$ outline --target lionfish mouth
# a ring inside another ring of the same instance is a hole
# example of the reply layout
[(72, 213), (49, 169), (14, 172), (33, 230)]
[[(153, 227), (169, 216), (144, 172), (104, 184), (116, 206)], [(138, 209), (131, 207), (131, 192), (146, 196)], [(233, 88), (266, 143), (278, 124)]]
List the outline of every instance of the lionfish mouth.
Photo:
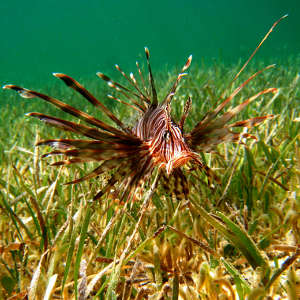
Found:
[[(52, 139), (39, 141), (36, 145), (49, 145), (56, 149), (42, 156), (63, 155), (63, 160), (51, 164), (56, 166), (95, 161), (99, 162), (99, 166), (88, 174), (69, 183), (78, 183), (98, 176), (113, 170), (112, 175), (105, 186), (94, 198), (96, 199), (110, 192), (113, 187), (116, 195), (122, 202), (134, 198), (137, 190), (143, 187), (150, 179), (154, 170), (158, 169), (161, 175), (160, 180), (166, 188), (178, 198), (188, 197), (189, 189), (189, 173), (198, 168), (205, 172), (208, 177), (214, 177), (213, 173), (200, 159), (200, 152), (210, 152), (215, 149), (218, 144), (225, 142), (238, 142), (242, 138), (248, 138), (255, 139), (255, 136), (245, 133), (236, 132), (232, 129), (239, 127), (253, 127), (268, 119), (272, 119), (273, 115), (260, 116), (229, 124), (233, 117), (258, 97), (265, 94), (278, 92), (276, 88), (268, 88), (253, 95), (237, 106), (221, 114), (224, 108), (245, 86), (259, 74), (273, 66), (269, 66), (259, 71), (237, 87), (233, 92), (214, 109), (207, 113), (194, 127), (190, 132), (185, 132), (184, 124), (191, 106), (191, 98), (187, 99), (181, 118), (177, 123), (171, 118), (171, 103), (176, 93), (178, 85), (191, 63), (192, 56), (189, 57), (165, 98), (159, 103), (149, 60), (149, 50), (145, 48), (148, 71), (148, 77), (146, 81), (137, 62), (138, 81), (132, 72), (128, 77), (117, 64), (117, 69), (127, 81), (131, 88), (125, 86), (114, 81), (102, 73), (96, 73), (102, 79), (121, 96), (107, 95), (110, 99), (115, 100), (139, 112), (140, 118), (132, 128), (128, 127), (94, 96), (74, 79), (64, 74), (58, 73), (52, 74), (80, 94), (97, 109), (103, 112), (116, 126), (111, 125), (50, 96), (14, 85), (5, 85), (4, 88), (15, 90), (24, 98), (40, 98), (79, 119), (83, 120), (86, 124), (73, 122), (40, 113), (32, 112), (28, 115), (37, 118), (52, 126), (84, 137), (84, 139)], [(280, 20), (272, 27), (233, 81), (237, 78), (265, 39)], [(189, 163), (194, 164), (190, 170), (181, 167)]]

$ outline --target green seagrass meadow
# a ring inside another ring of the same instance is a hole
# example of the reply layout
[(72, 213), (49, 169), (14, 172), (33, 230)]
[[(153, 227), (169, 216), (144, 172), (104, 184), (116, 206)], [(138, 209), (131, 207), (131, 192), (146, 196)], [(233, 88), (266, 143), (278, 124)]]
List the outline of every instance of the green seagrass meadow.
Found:
[[(66, 114), (39, 99), (24, 99), (9, 91), (0, 91), (1, 124), (0, 130), (0, 299), (72, 299), (281, 299), (298, 299), (300, 292), (300, 190), (299, 110), (300, 104), (299, 79), (300, 57), (292, 57), (276, 64), (275, 68), (267, 70), (251, 81), (228, 106), (234, 106), (260, 91), (270, 87), (278, 88), (278, 94), (263, 95), (244, 109), (232, 122), (266, 114), (275, 114), (274, 118), (250, 130), (258, 139), (245, 142), (221, 144), (214, 154), (202, 154), (202, 160), (220, 177), (220, 183), (209, 181), (201, 170), (189, 178), (191, 192), (189, 198), (179, 201), (171, 194), (167, 194), (161, 185), (153, 188), (155, 175), (133, 203), (120, 203), (112, 193), (94, 202), (93, 197), (110, 177), (110, 173), (73, 186), (64, 184), (80, 177), (96, 167), (96, 163), (54, 167), (49, 166), (57, 157), (41, 158), (51, 147), (34, 147), (37, 140), (55, 138), (72, 138), (72, 133), (60, 131), (23, 114), (36, 111), (71, 120)], [(185, 125), (187, 130), (221, 102), (221, 95), (227, 96), (241, 83), (267, 64), (254, 60), (231, 86), (230, 83), (242, 65), (228, 65), (217, 61), (211, 66), (193, 64), (189, 73), (181, 83), (172, 105), (173, 119), (178, 120), (188, 96), (192, 96), (192, 108)], [(92, 74), (90, 78), (75, 78), (81, 83), (128, 125), (133, 126), (139, 115), (128, 107), (106, 98), (106, 94), (114, 92)], [(26, 87), (48, 94), (106, 121), (111, 122), (77, 94), (53, 77), (45, 86), (30, 85)], [(166, 68), (154, 74), (160, 98), (168, 92), (180, 68)], [(116, 74), (113, 79), (120, 80)]]

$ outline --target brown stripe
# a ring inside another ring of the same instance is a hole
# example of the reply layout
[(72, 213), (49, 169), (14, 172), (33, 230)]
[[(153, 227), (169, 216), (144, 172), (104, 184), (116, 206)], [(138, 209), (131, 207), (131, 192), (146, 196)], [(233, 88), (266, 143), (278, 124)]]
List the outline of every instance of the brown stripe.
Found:
[(116, 117), (115, 117), (109, 109), (99, 101), (88, 91), (81, 85), (75, 80), (69, 76), (59, 73), (53, 73), (54, 76), (64, 81), (65, 84), (73, 89), (78, 92), (92, 104), (103, 112), (120, 127), (128, 134), (131, 134), (131, 131)]

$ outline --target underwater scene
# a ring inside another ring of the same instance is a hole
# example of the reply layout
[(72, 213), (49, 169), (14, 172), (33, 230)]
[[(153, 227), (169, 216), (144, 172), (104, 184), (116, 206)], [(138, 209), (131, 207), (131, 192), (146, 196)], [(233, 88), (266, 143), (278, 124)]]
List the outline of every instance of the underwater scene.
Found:
[(126, 0), (27, 1), (1, 1), (0, 97), (0, 299), (221, 299), (300, 299), (300, 160), (299, 137), (300, 79), (300, 2), (295, 0), (227, 1), (158, 1)]

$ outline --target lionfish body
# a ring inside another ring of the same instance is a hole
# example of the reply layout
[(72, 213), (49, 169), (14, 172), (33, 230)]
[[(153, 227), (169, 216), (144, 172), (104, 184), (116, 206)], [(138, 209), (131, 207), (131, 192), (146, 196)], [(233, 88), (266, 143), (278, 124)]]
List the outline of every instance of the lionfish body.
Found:
[(181, 168), (185, 164), (190, 163), (204, 171), (208, 177), (214, 176), (208, 167), (203, 164), (200, 158), (200, 153), (213, 151), (217, 145), (224, 142), (238, 142), (242, 138), (256, 138), (248, 133), (233, 132), (234, 127), (253, 127), (274, 115), (267, 115), (233, 123), (228, 125), (229, 121), (247, 105), (262, 94), (277, 92), (275, 88), (266, 89), (247, 99), (240, 105), (220, 115), (225, 106), (235, 97), (246, 84), (264, 70), (259, 71), (244, 82), (227, 98), (215, 109), (207, 113), (191, 132), (184, 133), (184, 123), (191, 106), (191, 99), (188, 98), (180, 121), (176, 123), (171, 116), (171, 103), (176, 91), (179, 82), (191, 64), (191, 55), (188, 59), (166, 97), (159, 103), (149, 60), (149, 50), (145, 48), (149, 76), (149, 84), (144, 78), (138, 64), (139, 84), (132, 73), (128, 76), (116, 65), (117, 70), (123, 75), (131, 86), (130, 89), (112, 80), (107, 76), (101, 73), (96, 74), (107, 83), (130, 102), (129, 103), (115, 96), (108, 95), (108, 97), (138, 110), (141, 116), (134, 127), (129, 128), (79, 83), (69, 76), (58, 73), (53, 74), (62, 80), (65, 84), (79, 93), (95, 107), (104, 113), (115, 123), (115, 127), (75, 108), (59, 100), (35, 91), (26, 89), (15, 85), (7, 85), (3, 88), (13, 89), (26, 98), (38, 97), (54, 105), (60, 109), (84, 121), (86, 124), (68, 121), (40, 113), (28, 114), (62, 130), (69, 131), (86, 138), (84, 139), (53, 139), (40, 141), (37, 145), (49, 145), (56, 149), (43, 156), (56, 155), (62, 155), (65, 159), (51, 164), (56, 166), (96, 161), (101, 164), (90, 173), (69, 183), (76, 183), (96, 177), (109, 171), (114, 170), (108, 182), (94, 198), (98, 198), (114, 189), (114, 194), (122, 201), (133, 198), (135, 192), (149, 180), (155, 169), (159, 170), (162, 180), (173, 177), (175, 184), (175, 195), (179, 198), (188, 194), (189, 190), (186, 171)]

